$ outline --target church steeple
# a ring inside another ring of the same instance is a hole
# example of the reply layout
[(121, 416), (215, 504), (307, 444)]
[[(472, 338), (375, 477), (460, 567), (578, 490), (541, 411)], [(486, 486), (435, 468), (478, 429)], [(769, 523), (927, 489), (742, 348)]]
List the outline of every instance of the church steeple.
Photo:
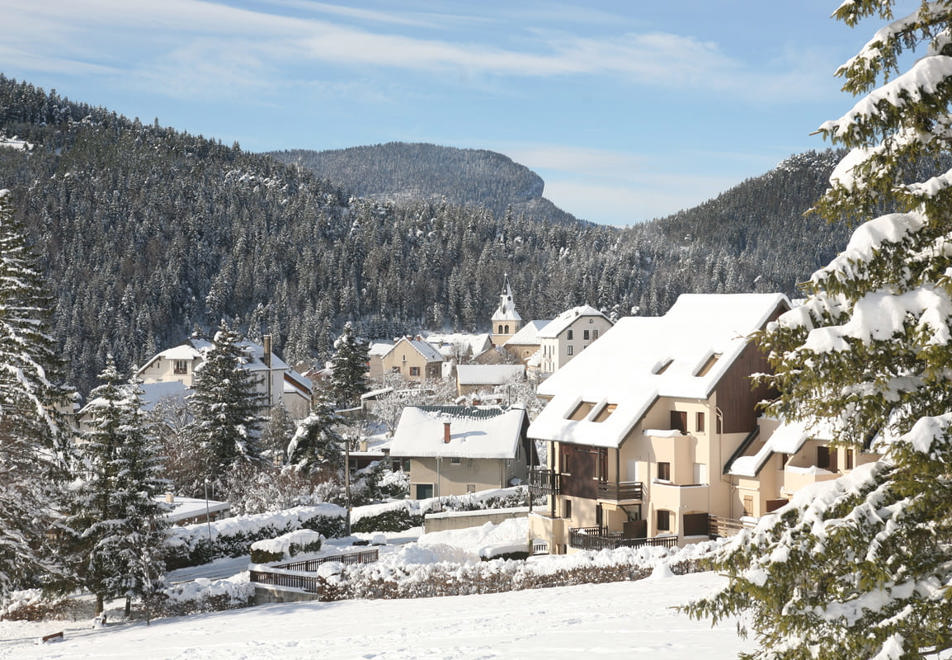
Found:
[(501, 346), (522, 327), (522, 318), (516, 310), (508, 275), (504, 274), (504, 286), (500, 295), (500, 302), (491, 319), (491, 335), (492, 343), (496, 346)]

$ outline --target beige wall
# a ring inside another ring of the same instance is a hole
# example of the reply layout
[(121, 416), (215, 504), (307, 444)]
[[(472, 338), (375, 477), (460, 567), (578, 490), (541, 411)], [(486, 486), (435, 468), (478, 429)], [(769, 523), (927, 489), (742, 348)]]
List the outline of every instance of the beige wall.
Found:
[(521, 508), (499, 509), (468, 511), (454, 511), (449, 514), (443, 513), (427, 514), (424, 519), (424, 533), (468, 528), (481, 526), (487, 522), (497, 524), (509, 519), (518, 518), (526, 518), (529, 514), (527, 506)]
[[(392, 373), (399, 373), (405, 380), (417, 382), (440, 379), (442, 375), (442, 362), (429, 362), (405, 339), (401, 339), (390, 352), (381, 358), (381, 369), (383, 374)], [(416, 375), (410, 375), (414, 368), (418, 370)]]
[(461, 459), (459, 464), (453, 464), (450, 458), (440, 459), (439, 471), (437, 471), (437, 458), (412, 458), (410, 464), (410, 496), (415, 497), (415, 484), (433, 484), (433, 496), (463, 495), (467, 493), (469, 485), (475, 491), (508, 486), (507, 479), (508, 470), (503, 459)]
[(490, 339), (493, 345), (497, 347), (501, 346), (513, 336), (523, 327), (523, 321), (519, 320), (492, 320), (491, 327)]

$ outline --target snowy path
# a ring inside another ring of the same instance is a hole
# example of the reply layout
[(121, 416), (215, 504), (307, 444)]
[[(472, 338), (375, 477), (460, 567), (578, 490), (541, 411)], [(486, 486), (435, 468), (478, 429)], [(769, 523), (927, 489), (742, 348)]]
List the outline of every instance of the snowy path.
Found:
[[(519, 658), (620, 657), (638, 653), (647, 658), (728, 658), (751, 645), (738, 639), (733, 621), (712, 629), (707, 622), (695, 622), (669, 609), (724, 583), (721, 577), (708, 573), (635, 582), (555, 588), (497, 594), (411, 600), (348, 601), (332, 603), (274, 604), (236, 611), (162, 620), (149, 627), (139, 624), (121, 628), (92, 631), (79, 638), (69, 635), (63, 643), (40, 646), (21, 644), (0, 646), (0, 658), (174, 658), (184, 660), (219, 658), (370, 658), (381, 660), (400, 658)], [(0, 638), (15, 637), (17, 622), (0, 623)]]

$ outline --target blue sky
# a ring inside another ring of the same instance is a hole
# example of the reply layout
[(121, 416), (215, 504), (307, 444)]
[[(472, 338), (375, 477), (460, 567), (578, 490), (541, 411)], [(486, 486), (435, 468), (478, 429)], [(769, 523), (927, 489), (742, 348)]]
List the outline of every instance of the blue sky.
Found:
[(876, 25), (851, 30), (829, 18), (837, 0), (729, 0), (538, 2), (498, 1), (314, 2), (307, 0), (202, 1), (194, 0), (3, 0), (0, 66), (4, 75), (28, 81), (71, 98), (230, 143), (252, 151), (292, 148), (328, 149), (401, 140), (497, 150), (537, 171), (546, 180), (546, 196), (575, 216), (606, 224), (623, 225), (665, 215), (694, 205), (767, 170), (792, 153), (826, 146), (812, 131), (824, 120), (841, 116), (853, 104), (831, 73), (868, 39)]

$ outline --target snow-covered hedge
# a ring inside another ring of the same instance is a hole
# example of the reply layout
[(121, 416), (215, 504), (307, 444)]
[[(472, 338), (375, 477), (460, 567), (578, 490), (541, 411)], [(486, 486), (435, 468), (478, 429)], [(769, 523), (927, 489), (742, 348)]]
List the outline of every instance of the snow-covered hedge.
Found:
[(69, 599), (63, 597), (45, 597), (40, 589), (28, 589), (10, 592), (0, 605), (0, 620), (35, 621), (60, 618), (67, 615), (70, 605)]
[(164, 591), (158, 614), (162, 616), (178, 616), (200, 612), (206, 612), (247, 607), (252, 603), (255, 593), (255, 585), (249, 581), (249, 574), (244, 572), (229, 578), (213, 580), (201, 578), (167, 587)]
[(236, 557), (247, 553), (250, 545), (257, 541), (274, 538), (286, 533), (300, 529), (309, 529), (329, 537), (339, 536), (343, 532), (345, 509), (332, 504), (321, 504), (316, 506), (302, 506), (278, 512), (225, 518), (209, 524), (203, 523), (171, 528), (169, 536), (169, 551), (165, 562), (170, 569), (203, 564), (222, 557)]
[(318, 532), (308, 529), (299, 529), (273, 539), (257, 541), (250, 546), (250, 558), (252, 563), (259, 564), (284, 560), (303, 552), (316, 552), (320, 550), (324, 536)]
[(623, 548), (533, 559), (529, 561), (495, 560), (476, 563), (428, 562), (413, 564), (413, 557), (395, 553), (374, 564), (354, 565), (337, 565), (318, 576), (321, 601), (358, 598), (413, 598), (500, 592), (569, 585), (638, 580), (649, 576), (660, 567), (666, 573), (682, 574), (702, 569), (702, 563), (712, 547), (710, 543), (701, 543), (684, 549), (655, 547)]

